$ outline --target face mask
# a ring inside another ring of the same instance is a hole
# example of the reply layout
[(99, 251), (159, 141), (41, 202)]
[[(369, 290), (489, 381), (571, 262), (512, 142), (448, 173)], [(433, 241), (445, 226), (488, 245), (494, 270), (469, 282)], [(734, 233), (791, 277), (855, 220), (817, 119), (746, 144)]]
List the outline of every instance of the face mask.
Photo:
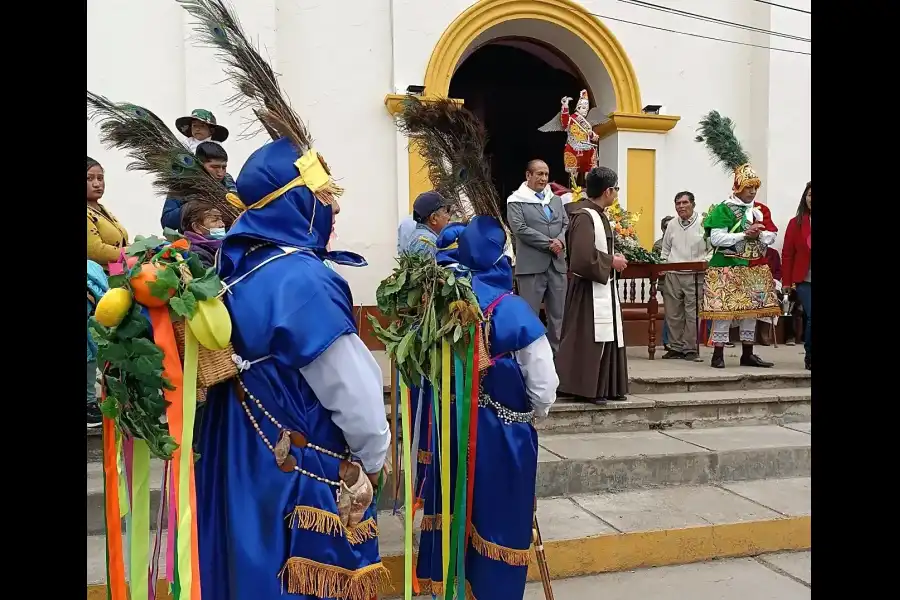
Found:
[(226, 236), (226, 232), (225, 228), (211, 228), (209, 231), (209, 236), (211, 239), (220, 240)]

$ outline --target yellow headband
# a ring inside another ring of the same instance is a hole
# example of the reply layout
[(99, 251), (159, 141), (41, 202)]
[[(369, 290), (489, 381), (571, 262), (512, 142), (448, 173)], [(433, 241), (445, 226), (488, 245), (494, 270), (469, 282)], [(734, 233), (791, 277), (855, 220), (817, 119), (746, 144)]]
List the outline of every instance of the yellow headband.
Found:
[(308, 187), (323, 205), (331, 205), (337, 197), (343, 194), (343, 189), (335, 184), (315, 149), (310, 149), (294, 163), (300, 174), (288, 183), (249, 206), (245, 205), (235, 193), (226, 193), (226, 200), (242, 212), (248, 210), (261, 209), (294, 188), (302, 186)]

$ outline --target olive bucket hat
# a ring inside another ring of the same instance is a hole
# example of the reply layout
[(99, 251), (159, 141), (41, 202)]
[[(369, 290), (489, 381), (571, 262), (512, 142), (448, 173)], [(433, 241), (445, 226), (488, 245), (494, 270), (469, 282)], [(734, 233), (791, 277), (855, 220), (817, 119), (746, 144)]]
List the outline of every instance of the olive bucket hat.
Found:
[(211, 129), (211, 140), (218, 142), (224, 142), (228, 137), (229, 133), (228, 129), (221, 125), (217, 125), (215, 117), (212, 112), (204, 109), (194, 109), (189, 116), (184, 116), (177, 119), (175, 123), (176, 129), (186, 137), (191, 137), (191, 121), (197, 120), (207, 124)]

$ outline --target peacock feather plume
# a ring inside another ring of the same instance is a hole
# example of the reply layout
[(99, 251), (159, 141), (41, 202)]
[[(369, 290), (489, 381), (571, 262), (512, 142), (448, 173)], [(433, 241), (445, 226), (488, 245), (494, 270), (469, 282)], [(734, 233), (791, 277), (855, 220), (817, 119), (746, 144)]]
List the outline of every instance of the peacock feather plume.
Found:
[(214, 49), (226, 66), (225, 70), (236, 89), (236, 93), (227, 102), (234, 109), (248, 109), (253, 112), (273, 139), (284, 137), (291, 139), (298, 151), (303, 154), (312, 147), (313, 141), (303, 122), (294, 112), (282, 91), (272, 68), (246, 36), (234, 11), (221, 0), (176, 0), (196, 20), (195, 29), (199, 43)]
[(448, 201), (453, 211), (460, 215), (468, 214), (467, 205), (477, 215), (493, 216), (501, 220), (499, 198), (491, 178), (489, 162), (484, 155), (487, 136), (484, 126), (474, 114), (456, 102), (446, 99), (425, 102), (410, 94), (404, 101), (402, 113), (398, 116), (398, 129), (412, 141), (416, 143), (428, 167), (429, 178), (435, 190)]
[(734, 123), (730, 118), (724, 117), (717, 111), (713, 110), (700, 120), (695, 141), (705, 143), (714, 160), (714, 164), (721, 164), (731, 173), (741, 166), (750, 162), (750, 158), (734, 134)]
[(101, 141), (108, 147), (124, 151), (131, 161), (127, 166), (128, 170), (145, 172), (152, 176), (154, 189), (162, 195), (191, 200), (200, 200), (213, 205), (233, 221), (240, 213), (226, 198), (227, 190), (220, 182), (210, 176), (193, 154), (181, 143), (159, 117), (147, 109), (133, 104), (112, 102), (103, 96), (87, 91), (88, 118), (99, 124)]

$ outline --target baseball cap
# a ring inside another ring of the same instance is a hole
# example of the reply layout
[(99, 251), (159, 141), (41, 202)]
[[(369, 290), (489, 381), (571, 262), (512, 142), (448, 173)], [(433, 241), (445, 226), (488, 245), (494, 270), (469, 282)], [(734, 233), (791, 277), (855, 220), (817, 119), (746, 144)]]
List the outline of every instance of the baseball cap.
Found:
[(413, 203), (413, 217), (415, 221), (421, 223), (428, 219), (434, 212), (447, 205), (446, 201), (437, 192), (431, 191), (420, 194)]

